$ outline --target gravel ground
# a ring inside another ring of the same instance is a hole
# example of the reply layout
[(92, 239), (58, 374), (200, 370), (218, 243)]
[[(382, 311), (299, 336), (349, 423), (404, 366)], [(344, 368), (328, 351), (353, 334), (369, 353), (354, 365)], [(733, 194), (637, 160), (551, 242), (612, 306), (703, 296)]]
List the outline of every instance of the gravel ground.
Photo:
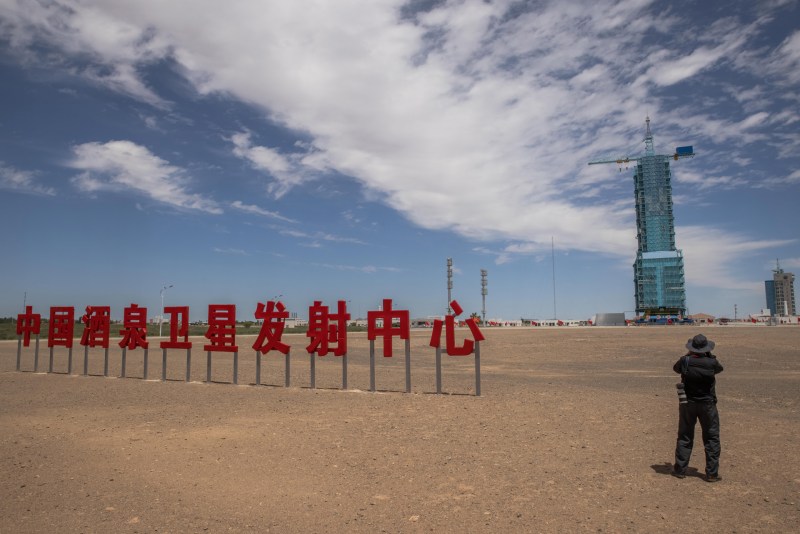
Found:
[[(205, 384), (205, 352), (193, 351), (192, 383), (185, 383), (185, 351), (170, 350), (167, 382), (153, 380), (161, 377), (161, 350), (150, 351), (149, 380), (142, 380), (142, 350), (128, 352), (127, 378), (103, 378), (103, 352), (89, 352), (89, 377), (83, 377), (83, 348), (75, 347), (72, 376), (66, 374), (67, 350), (56, 348), (53, 374), (33, 373), (33, 348), (23, 349), (22, 372), (15, 372), (17, 342), (0, 342), (0, 532), (425, 532), (673, 532), (677, 531), (796, 532), (800, 523), (800, 460), (794, 451), (800, 436), (800, 327), (705, 327), (673, 327), (489, 329), (481, 346), (482, 396), (476, 397), (472, 357), (444, 357), (443, 395), (435, 395), (434, 352), (427, 344), (430, 331), (413, 331), (411, 343), (413, 391), (407, 395), (402, 346), (397, 343), (394, 358), (377, 358), (377, 393), (369, 393), (368, 345), (364, 334), (350, 334), (348, 391), (341, 390), (341, 360), (330, 356), (316, 359), (316, 389), (309, 388), (309, 362), (303, 335), (288, 335), (283, 339), (292, 345), (292, 388), (283, 388), (283, 356), (265, 355), (261, 387), (256, 387), (252, 338), (240, 338), (239, 385), (232, 385), (232, 354), (214, 353), (213, 384)], [(687, 339), (700, 331), (718, 343), (715, 352), (725, 367), (717, 382), (722, 433), (721, 483), (709, 484), (702, 480), (704, 458), (699, 431), (687, 479), (669, 477), (677, 427), (676, 375), (671, 370)], [(121, 350), (111, 345), (111, 375), (120, 373)], [(39, 371), (47, 370), (49, 354), (42, 343)]]

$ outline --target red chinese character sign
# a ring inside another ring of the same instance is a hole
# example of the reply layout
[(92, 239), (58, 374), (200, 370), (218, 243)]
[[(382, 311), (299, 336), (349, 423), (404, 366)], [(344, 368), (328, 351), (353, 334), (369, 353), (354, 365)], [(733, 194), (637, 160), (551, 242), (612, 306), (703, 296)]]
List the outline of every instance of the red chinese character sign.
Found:
[(262, 354), (266, 354), (271, 350), (276, 350), (285, 355), (289, 353), (290, 347), (281, 341), (285, 324), (284, 320), (289, 317), (289, 313), (281, 302), (268, 301), (266, 304), (258, 303), (254, 317), (258, 320), (263, 321), (258, 337), (252, 347), (254, 350)]
[(464, 311), (455, 299), (450, 303), (454, 313), (453, 315), (446, 315), (444, 323), (438, 319), (434, 321), (433, 330), (429, 346), (436, 347), (436, 379), (437, 393), (441, 393), (441, 334), (443, 324), (445, 328), (446, 354), (453, 356), (464, 356), (472, 354), (474, 349), (475, 357), (476, 383), (476, 395), (480, 397), (480, 347), (479, 342), (485, 339), (474, 318), (470, 318), (465, 321), (474, 339), (465, 339), (461, 346), (456, 346), (455, 335), (455, 318)]
[(313, 305), (309, 307), (309, 322), (306, 336), (312, 339), (306, 349), (310, 356), (311, 387), (315, 388), (315, 353), (321, 357), (327, 355), (331, 349), (334, 355), (343, 357), (342, 365), (343, 389), (347, 389), (347, 320), (351, 318), (346, 309), (346, 302), (341, 300), (337, 304), (337, 313), (330, 313), (328, 306), (324, 306), (321, 301), (314, 301)]
[(252, 347), (256, 352), (256, 385), (261, 385), (261, 356), (272, 350), (275, 350), (285, 355), (285, 386), (290, 387), (290, 346), (282, 342), (282, 336), (285, 326), (285, 320), (289, 318), (289, 314), (282, 302), (269, 301), (265, 304), (258, 302), (254, 317), (262, 322), (260, 332)]
[(205, 336), (211, 342), (203, 347), (207, 352), (207, 382), (211, 383), (211, 352), (230, 352), (234, 353), (233, 364), (233, 384), (238, 383), (238, 347), (236, 344), (236, 306), (232, 304), (211, 304), (208, 308), (208, 322), (209, 326)]
[(109, 344), (110, 330), (110, 306), (86, 306), (86, 313), (82, 316), (81, 321), (84, 325), (84, 329), (81, 338), (80, 345), (95, 348), (93, 347), (99, 346), (103, 348), (108, 348)]
[(375, 359), (374, 342), (379, 336), (383, 338), (383, 357), (392, 357), (392, 344), (393, 336), (405, 340), (406, 372), (406, 392), (411, 393), (410, 354), (410, 322), (408, 310), (394, 310), (392, 299), (384, 299), (381, 309), (376, 311), (368, 311), (368, 338), (370, 342), (370, 390), (375, 392)]
[[(406, 310), (392, 310), (392, 299), (384, 299), (382, 309), (377, 311), (368, 311), (368, 339), (373, 341), (380, 335), (383, 339), (383, 357), (392, 357), (392, 338), (396, 336), (404, 340), (408, 340), (410, 335), (410, 325), (409, 312)], [(395, 318), (397, 321), (397, 326), (395, 326)]]
[(192, 343), (188, 341), (189, 323), (189, 306), (164, 307), (164, 313), (169, 314), (170, 318), (169, 320), (170, 328), (169, 340), (160, 342), (160, 348), (165, 349), (191, 349)]
[(344, 356), (347, 352), (347, 336), (346, 323), (350, 316), (346, 310), (346, 302), (341, 300), (338, 303), (338, 313), (330, 314), (328, 306), (323, 306), (321, 301), (314, 301), (313, 305), (309, 307), (309, 322), (307, 336), (312, 339), (306, 349), (309, 354), (317, 353), (320, 357), (327, 355), (333, 343), (333, 352), (335, 356)]
[(147, 336), (147, 308), (143, 308), (132, 302), (131, 306), (125, 308), (123, 316), (123, 327), (120, 331), (122, 338), (118, 345), (122, 348), (133, 350), (138, 347), (146, 349), (150, 346), (146, 338)]
[(41, 326), (41, 314), (33, 314), (32, 306), (26, 306), (26, 310), (24, 314), (18, 314), (17, 318), (16, 333), (18, 337), (18, 342), (16, 366), (17, 371), (21, 371), (21, 362), (22, 346), (29, 347), (31, 334), (36, 334), (36, 342), (34, 371), (38, 373), (38, 359), (39, 337)]
[(41, 315), (32, 313), (32, 306), (26, 306), (26, 310), (25, 314), (18, 314), (17, 320), (16, 333), (19, 336), (23, 336), (23, 343), (25, 347), (30, 346), (30, 338), (31, 334), (39, 335), (41, 326)]

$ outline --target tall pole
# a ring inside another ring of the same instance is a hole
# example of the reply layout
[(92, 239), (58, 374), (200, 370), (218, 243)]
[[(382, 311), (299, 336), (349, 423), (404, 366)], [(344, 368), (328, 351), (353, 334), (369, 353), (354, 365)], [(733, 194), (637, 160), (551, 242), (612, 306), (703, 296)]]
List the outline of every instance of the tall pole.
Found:
[(553, 291), (553, 299), (554, 315), (553, 319), (557, 321), (556, 298), (556, 290), (555, 267), (554, 244), (554, 239), (551, 235), (551, 243), (552, 265), (552, 269)]
[(173, 287), (173, 285), (166, 285), (160, 290), (161, 302), (161, 308), (159, 316), (159, 337), (161, 337), (162, 333), (163, 316), (164, 310), (164, 304), (165, 294), (168, 289)]
[(487, 288), (487, 270), (481, 269), (481, 284), (482, 306), (482, 321), (484, 325), (486, 322), (486, 297), (488, 293)]
[(447, 258), (447, 287), (448, 291), (447, 308), (447, 313), (449, 316), (452, 312), (450, 304), (452, 301), (452, 297), (451, 293), (453, 288), (452, 275), (453, 277), (453, 263), (452, 258)]

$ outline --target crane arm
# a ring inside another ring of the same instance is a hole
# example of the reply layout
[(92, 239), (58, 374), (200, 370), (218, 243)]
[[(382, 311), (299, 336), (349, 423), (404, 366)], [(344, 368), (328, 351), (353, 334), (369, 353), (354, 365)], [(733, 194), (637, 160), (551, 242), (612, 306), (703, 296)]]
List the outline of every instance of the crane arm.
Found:
[(611, 163), (622, 164), (627, 164), (631, 162), (636, 162), (640, 158), (635, 156), (634, 157), (628, 156), (622, 156), (616, 159), (600, 160), (592, 161), (588, 163), (588, 165), (605, 164)]

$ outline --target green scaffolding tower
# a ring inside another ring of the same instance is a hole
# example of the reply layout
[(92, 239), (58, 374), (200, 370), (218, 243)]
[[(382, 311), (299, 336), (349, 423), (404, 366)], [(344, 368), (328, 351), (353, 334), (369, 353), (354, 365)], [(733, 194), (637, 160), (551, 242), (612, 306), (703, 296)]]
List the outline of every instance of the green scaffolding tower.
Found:
[(614, 163), (635, 165), (634, 182), (638, 248), (634, 266), (635, 308), (637, 314), (645, 316), (662, 315), (683, 317), (686, 313), (686, 301), (683, 258), (682, 251), (676, 248), (675, 239), (671, 181), (670, 159), (676, 160), (685, 157), (694, 157), (693, 147), (678, 147), (673, 155), (655, 154), (649, 116), (646, 121), (645, 154), (638, 156), (625, 156), (613, 159), (594, 161), (588, 164)]

